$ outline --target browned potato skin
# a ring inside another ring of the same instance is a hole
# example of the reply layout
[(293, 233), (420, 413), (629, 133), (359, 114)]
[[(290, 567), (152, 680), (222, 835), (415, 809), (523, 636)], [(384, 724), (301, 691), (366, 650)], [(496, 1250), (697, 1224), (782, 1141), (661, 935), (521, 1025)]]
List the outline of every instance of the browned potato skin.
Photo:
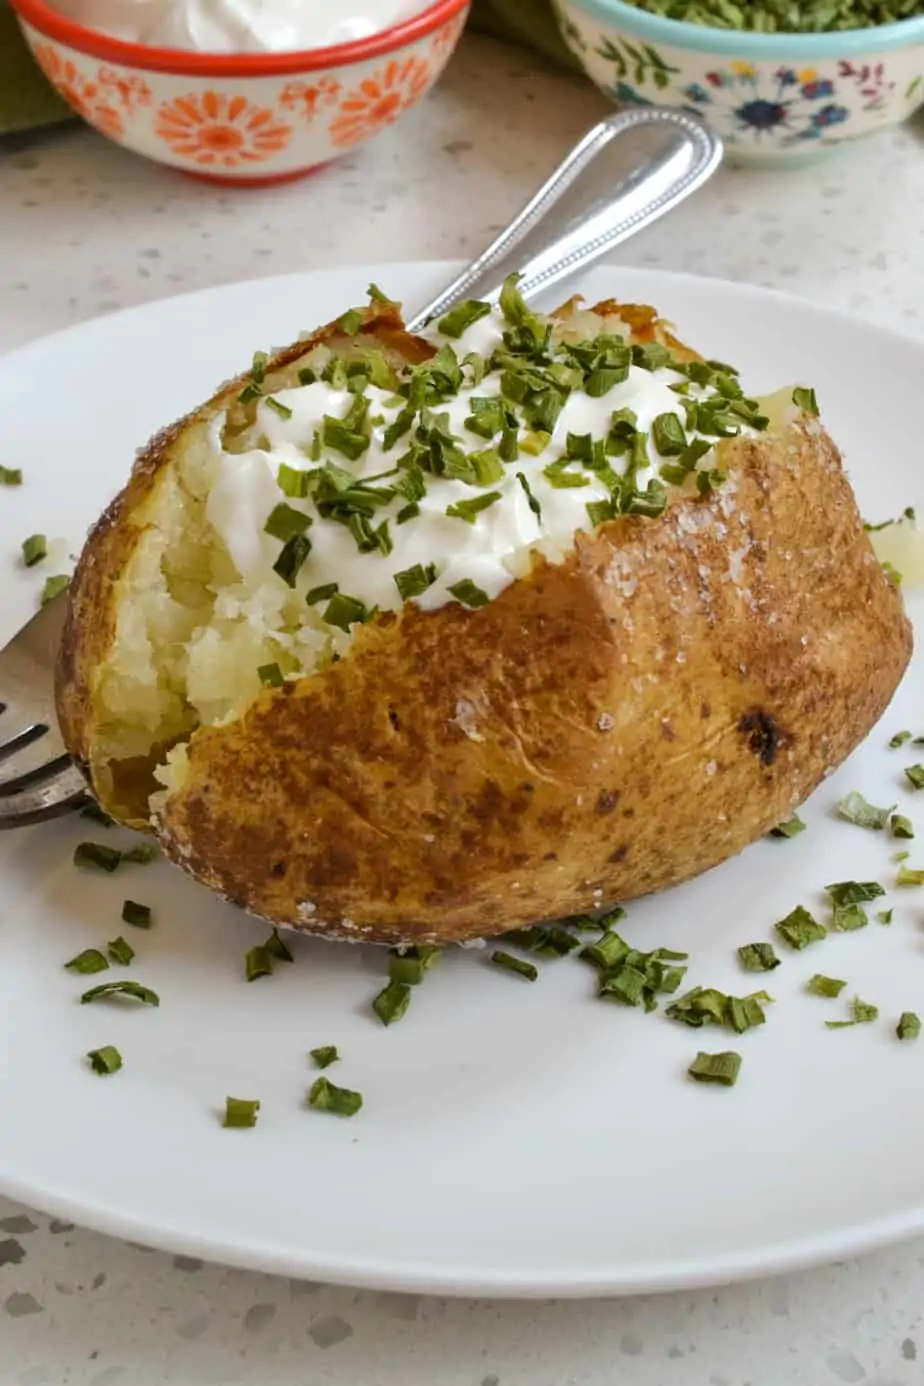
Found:
[[(911, 654), (912, 636), (899, 596), (875, 559), (836, 449), (816, 421), (803, 417), (780, 435), (723, 443), (722, 461), (738, 478), (734, 493), (678, 500), (657, 521), (630, 515), (576, 538), (575, 550), (561, 565), (541, 564), (479, 611), (452, 604), (426, 614), (411, 604), (359, 630), (348, 657), (314, 676), (265, 691), (232, 724), (198, 730), (189, 741), (189, 773), (155, 827), (168, 854), (194, 876), (256, 915), (327, 935), (388, 942), (462, 940), (636, 896), (685, 880), (730, 857), (788, 815), (869, 731), (887, 705)], [(70, 746), (87, 746), (87, 701), (70, 703), (67, 670), (87, 668), (92, 586), (80, 574), (62, 684)], [(103, 529), (97, 550), (115, 525), (127, 533), (129, 504)]]

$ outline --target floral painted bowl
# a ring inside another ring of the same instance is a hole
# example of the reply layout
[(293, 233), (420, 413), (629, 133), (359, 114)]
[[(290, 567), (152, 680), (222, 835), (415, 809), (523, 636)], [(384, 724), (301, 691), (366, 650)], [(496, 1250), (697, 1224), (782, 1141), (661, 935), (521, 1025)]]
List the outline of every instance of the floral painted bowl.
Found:
[(104, 135), (138, 153), (211, 181), (235, 185), (268, 184), (297, 178), (368, 140), (421, 100), (442, 71), (464, 27), (470, 0), (437, 0), (418, 15), (379, 34), (339, 46), (298, 52), (219, 55), (147, 47), (107, 37), (60, 16), (42, 0), (12, 0), (27, 42), (44, 73), (75, 110)]
[(771, 164), (797, 161), (904, 120), (924, 102), (924, 16), (869, 29), (818, 34), (767, 34), (715, 28), (661, 18), (620, 0), (553, 0), (563, 37), (591, 79), (618, 103), (675, 105), (703, 116), (723, 139), (729, 157), (738, 162)]

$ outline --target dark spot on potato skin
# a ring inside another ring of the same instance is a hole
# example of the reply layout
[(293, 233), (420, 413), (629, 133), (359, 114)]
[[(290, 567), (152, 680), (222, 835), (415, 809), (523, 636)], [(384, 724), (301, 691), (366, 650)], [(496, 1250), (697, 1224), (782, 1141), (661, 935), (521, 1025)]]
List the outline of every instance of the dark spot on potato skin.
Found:
[(706, 720), (711, 716), (712, 711), (710, 703), (707, 701), (703, 701), (701, 705), (700, 714), (701, 719)]
[(621, 796), (619, 790), (602, 790), (596, 799), (595, 811), (599, 816), (607, 815), (613, 812), (617, 807)]
[(672, 741), (676, 740), (676, 733), (671, 726), (669, 721), (665, 719), (661, 723), (661, 734), (663, 738), (668, 741)]
[(554, 851), (550, 851), (544, 855), (543, 860), (549, 862), (558, 861), (558, 854)]
[(270, 874), (274, 877), (280, 879), (285, 877), (287, 868), (285, 862), (277, 862), (272, 866)]
[(401, 725), (400, 717), (394, 708), (390, 707), (388, 711), (388, 717), (392, 727), (396, 732), (401, 730)]
[(747, 743), (751, 752), (757, 756), (763, 766), (768, 767), (773, 765), (780, 747), (784, 739), (784, 734), (772, 716), (763, 709), (755, 708), (743, 715), (738, 722), (738, 730), (747, 737)]
[(626, 845), (622, 845), (614, 850), (610, 855), (608, 859), (610, 863), (617, 864), (625, 860), (628, 853), (628, 849)]
[(562, 810), (558, 809), (551, 809), (542, 812), (538, 818), (538, 825), (544, 831), (553, 832), (561, 829), (564, 822), (564, 814)]

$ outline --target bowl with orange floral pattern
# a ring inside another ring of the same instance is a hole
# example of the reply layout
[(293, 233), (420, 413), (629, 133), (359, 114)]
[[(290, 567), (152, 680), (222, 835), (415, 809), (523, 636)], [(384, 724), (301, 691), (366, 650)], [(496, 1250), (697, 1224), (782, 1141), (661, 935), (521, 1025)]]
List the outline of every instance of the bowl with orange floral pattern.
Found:
[(262, 185), (294, 179), (354, 149), (394, 123), (421, 100), (443, 71), (463, 28), (471, 0), (436, 0), (416, 15), (378, 34), (336, 46), (292, 52), (219, 54), (150, 47), (108, 37), (55, 12), (44, 0), (11, 0), (24, 35), (40, 68), (77, 113), (104, 135), (139, 154), (208, 180), (235, 185)]
[(924, 14), (880, 26), (818, 33), (761, 32), (719, 27), (670, 18), (621, 0), (551, 0), (564, 39), (588, 76), (618, 104), (680, 106), (704, 118), (722, 138), (730, 162), (770, 165), (801, 162), (902, 121), (924, 104)]

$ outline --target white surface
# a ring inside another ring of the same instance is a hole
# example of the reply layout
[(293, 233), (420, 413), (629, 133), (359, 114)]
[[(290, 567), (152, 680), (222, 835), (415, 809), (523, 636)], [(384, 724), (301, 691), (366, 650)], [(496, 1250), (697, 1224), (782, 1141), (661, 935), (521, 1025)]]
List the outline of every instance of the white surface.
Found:
[[(228, 1383), (297, 1386), (307, 1383), (470, 1386), (602, 1386), (616, 1380), (643, 1386), (835, 1386), (845, 1381), (900, 1386), (920, 1380), (921, 1293), (924, 1288), (924, 1243), (752, 1286), (597, 1304), (492, 1305), (331, 1290), (149, 1254), (7, 1204), (0, 1219), (0, 1382), (26, 1386), (93, 1386)], [(0, 262), (15, 269), (0, 282), (0, 339), (7, 347), (112, 307), (244, 276), (370, 256), (472, 254), (560, 157), (570, 140), (605, 108), (595, 93), (489, 42), (469, 40), (434, 97), (361, 155), (302, 185), (259, 193), (217, 193), (132, 159), (86, 132), (72, 131), (0, 154)], [(866, 144), (816, 170), (768, 176), (724, 173), (693, 202), (622, 250), (622, 262), (680, 268), (790, 287), (822, 303), (855, 309), (882, 323), (918, 329), (924, 284), (919, 207), (924, 181), (918, 134), (912, 129)]]

